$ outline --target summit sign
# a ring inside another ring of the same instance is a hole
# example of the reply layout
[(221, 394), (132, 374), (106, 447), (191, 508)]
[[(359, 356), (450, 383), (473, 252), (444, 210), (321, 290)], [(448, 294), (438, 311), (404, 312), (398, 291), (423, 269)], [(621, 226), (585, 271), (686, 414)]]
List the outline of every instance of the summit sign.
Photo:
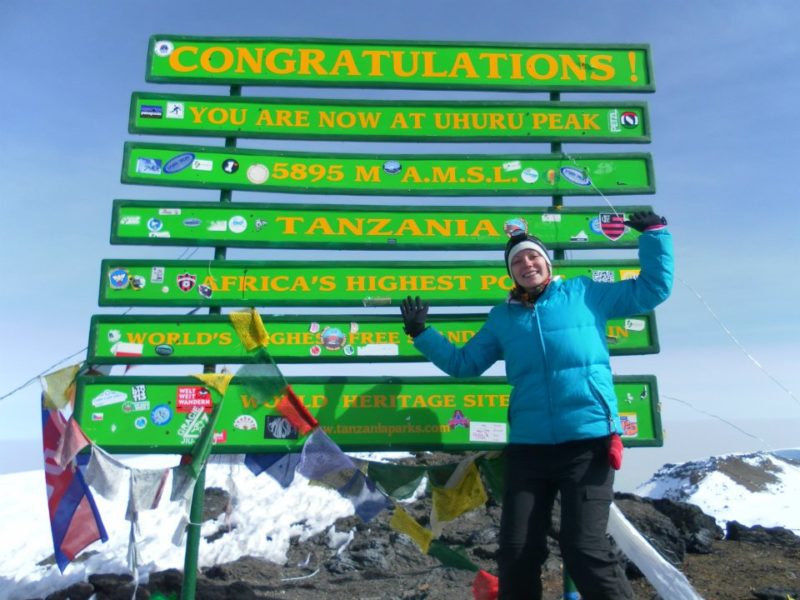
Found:
[(440, 88), (499, 90), (628, 91), (649, 92), (654, 90), (649, 48), (645, 45), (534, 45), (437, 43), (406, 41), (263, 38), (212, 38), (187, 36), (157, 35), (151, 37), (147, 71), (147, 81), (163, 82), (265, 85), (304, 85), (413, 88)]

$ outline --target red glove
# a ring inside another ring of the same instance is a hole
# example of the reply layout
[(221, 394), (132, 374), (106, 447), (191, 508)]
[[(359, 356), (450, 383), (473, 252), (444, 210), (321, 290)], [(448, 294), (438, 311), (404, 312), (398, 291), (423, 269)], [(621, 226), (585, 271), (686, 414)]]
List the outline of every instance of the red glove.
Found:
[(615, 433), (610, 436), (610, 444), (608, 457), (610, 466), (615, 470), (619, 470), (621, 467), (623, 455), (623, 446), (621, 438), (618, 434)]

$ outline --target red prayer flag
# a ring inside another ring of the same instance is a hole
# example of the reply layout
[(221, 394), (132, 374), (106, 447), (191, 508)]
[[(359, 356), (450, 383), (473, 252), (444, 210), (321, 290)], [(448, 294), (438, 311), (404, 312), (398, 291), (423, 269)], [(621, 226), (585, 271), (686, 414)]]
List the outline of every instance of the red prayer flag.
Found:
[(319, 425), (318, 421), (313, 417), (305, 406), (292, 389), (290, 385), (287, 385), (284, 391), (284, 395), (279, 402), (276, 407), (283, 417), (302, 435), (306, 435)]

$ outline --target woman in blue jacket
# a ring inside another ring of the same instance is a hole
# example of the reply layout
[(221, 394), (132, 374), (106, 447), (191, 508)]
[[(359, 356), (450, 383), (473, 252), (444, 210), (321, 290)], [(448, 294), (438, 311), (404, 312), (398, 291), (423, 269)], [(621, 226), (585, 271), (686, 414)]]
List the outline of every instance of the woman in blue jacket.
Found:
[(620, 455), (614, 449), (621, 430), (606, 341), (606, 320), (650, 311), (667, 298), (671, 292), (673, 267), (672, 244), (665, 220), (651, 212), (634, 213), (625, 224), (643, 233), (639, 238), (640, 275), (636, 278), (613, 283), (599, 283), (583, 276), (566, 280), (554, 275), (546, 249), (539, 239), (526, 234), (512, 236), (505, 249), (506, 266), (514, 284), (506, 302), (492, 308), (483, 327), (460, 349), (432, 328), (425, 325), (428, 307), (419, 297), (404, 300), (401, 307), (406, 332), (414, 338), (414, 346), (443, 371), (455, 377), (476, 377), (498, 360), (505, 360), (507, 378), (512, 390), (509, 402), (506, 486), (500, 532), (499, 570), (500, 598), (541, 598), (541, 567), (547, 557), (546, 537), (556, 494), (561, 494), (561, 523), (559, 541), (565, 566), (585, 600), (616, 600), (633, 598), (632, 591), (612, 553), (605, 533), (613, 494), (614, 467), (619, 468)]

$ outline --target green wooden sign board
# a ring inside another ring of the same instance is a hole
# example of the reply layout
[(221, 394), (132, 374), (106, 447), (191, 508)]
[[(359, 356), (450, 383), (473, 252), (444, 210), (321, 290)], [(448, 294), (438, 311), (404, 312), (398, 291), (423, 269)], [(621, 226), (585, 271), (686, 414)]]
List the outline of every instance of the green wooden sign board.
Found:
[(135, 92), (131, 99), (129, 131), (133, 133), (253, 138), (454, 142), (485, 141), (492, 142), (547, 141), (644, 143), (650, 140), (650, 128), (646, 104), (641, 102), (488, 102), (462, 101), (456, 102), (383, 101), (205, 96)]
[(455, 206), (441, 207), (308, 204), (215, 203), (201, 202), (115, 200), (113, 204), (111, 242), (117, 244), (319, 249), (394, 250), (451, 249), (502, 251), (509, 234), (522, 228), (533, 233), (552, 249), (585, 249), (636, 248), (639, 233), (620, 224), (621, 218), (635, 211), (650, 209), (646, 206), (616, 206), (617, 214), (602, 206), (572, 208)]
[(654, 88), (649, 46), (637, 44), (633, 45), (511, 44), (507, 43), (329, 39), (205, 37), (156, 34), (149, 39), (146, 79), (152, 82), (262, 85), (507, 90), (515, 91), (652, 92)]
[[(104, 259), (101, 266), (99, 306), (365, 306), (396, 305), (408, 295), (421, 295), (433, 305), (493, 305), (503, 300), (512, 283), (504, 268), (496, 262), (480, 261), (442, 262), (435, 261), (401, 262), (235, 261), (204, 261)], [(586, 276), (603, 283), (635, 278), (640, 270), (638, 260), (553, 261), (554, 272), (565, 277)]]
[(491, 196), (548, 195), (648, 194), (656, 191), (650, 154), (645, 153), (573, 155), (569, 157), (558, 155), (404, 155), (389, 153), (382, 155), (309, 153), (127, 142), (124, 149), (122, 179), (124, 183), (167, 186), (315, 194), (422, 195), (474, 195)]
[[(249, 363), (258, 361), (258, 352), (245, 349), (227, 315), (157, 316), (148, 315), (136, 316), (94, 315), (91, 322), (87, 361), (91, 364), (179, 364)], [(428, 361), (414, 347), (412, 341), (402, 330), (402, 322), (399, 316), (349, 315), (261, 315), (268, 336), (266, 349), (275, 361), (282, 363), (319, 363), (418, 362)], [(657, 353), (659, 349), (654, 313), (609, 321), (606, 328), (606, 341), (612, 355)], [(461, 345), (474, 335), (486, 319), (486, 314), (433, 315), (427, 321), (454, 343)]]
[[(337, 378), (294, 378), (290, 385), (333, 440), (345, 451), (420, 449), (467, 450), (498, 449), (507, 443), (507, 412), (510, 387), (500, 376), (461, 381), (443, 377), (403, 379), (355, 377)], [(89, 439), (107, 451), (121, 453), (186, 453), (198, 438), (213, 406), (222, 401), (219, 394), (192, 377), (79, 377), (76, 395), (76, 419)], [(254, 398), (246, 380), (235, 378), (227, 389), (215, 430), (214, 453), (273, 452), (300, 451), (304, 441), (275, 408), (279, 397)], [(617, 376), (614, 382), (627, 446), (660, 446), (662, 441), (657, 388), (655, 376)]]

